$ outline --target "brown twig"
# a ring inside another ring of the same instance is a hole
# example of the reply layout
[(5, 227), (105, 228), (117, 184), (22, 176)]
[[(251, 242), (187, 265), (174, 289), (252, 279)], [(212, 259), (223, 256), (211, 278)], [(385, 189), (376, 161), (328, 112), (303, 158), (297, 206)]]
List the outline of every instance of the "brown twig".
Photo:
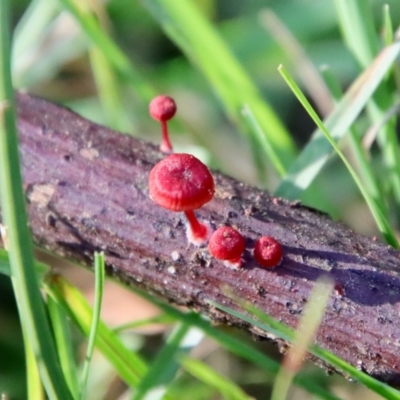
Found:
[[(242, 270), (232, 270), (210, 257), (206, 249), (188, 246), (185, 234), (183, 215), (162, 209), (148, 199), (147, 180), (150, 169), (163, 156), (155, 146), (115, 132), (90, 122), (63, 108), (25, 94), (18, 94), (18, 122), (25, 189), (31, 228), (37, 244), (60, 255), (91, 265), (94, 250), (103, 250), (106, 255), (108, 273), (129, 285), (137, 285), (170, 301), (193, 308), (216, 320), (243, 327), (258, 334), (257, 329), (211, 307), (209, 300), (237, 309), (237, 305), (221, 292), (222, 285), (229, 285), (239, 297), (251, 302), (273, 317), (292, 327), (296, 326), (315, 280), (322, 274), (329, 274), (336, 282), (336, 292), (331, 298), (316, 340), (318, 344), (372, 375), (395, 386), (400, 386), (400, 335), (399, 330), (400, 302), (400, 264), (399, 253), (387, 246), (353, 232), (343, 225), (332, 221), (325, 215), (284, 199), (272, 197), (267, 193), (214, 172), (217, 190), (215, 198), (196, 214), (216, 227), (225, 224), (236, 227), (246, 239), (246, 251)], [(259, 235), (271, 235), (280, 240), (284, 248), (284, 258), (281, 266), (273, 270), (261, 269), (253, 260), (251, 249)]]

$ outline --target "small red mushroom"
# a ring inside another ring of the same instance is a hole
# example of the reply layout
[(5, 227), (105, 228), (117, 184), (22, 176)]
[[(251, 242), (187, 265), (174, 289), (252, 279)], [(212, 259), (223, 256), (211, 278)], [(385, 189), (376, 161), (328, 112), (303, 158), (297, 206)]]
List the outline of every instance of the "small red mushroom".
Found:
[(258, 239), (255, 245), (254, 252), (254, 256), (256, 260), (260, 265), (264, 267), (271, 268), (277, 266), (280, 262), (282, 258), (283, 254), (281, 245), (277, 240), (272, 237), (268, 236), (263, 236)]
[(245, 241), (243, 237), (235, 228), (224, 226), (219, 228), (211, 235), (208, 246), (209, 252), (217, 259), (225, 261), (227, 266), (237, 268), (241, 266), (241, 257), (245, 249)]
[(174, 211), (184, 211), (189, 223), (187, 231), (187, 235), (189, 242), (198, 245), (205, 243), (210, 235), (211, 230), (208, 224), (199, 222), (194, 214), (193, 210), (201, 208), (204, 204), (211, 200), (214, 194), (214, 180), (208, 168), (202, 162), (192, 155), (181, 153), (176, 153), (168, 156), (155, 165), (151, 171), (149, 177), (149, 194), (151, 199), (156, 203), (162, 207)]
[(169, 153), (172, 152), (172, 146), (169, 140), (167, 124), (167, 121), (171, 119), (175, 115), (177, 108), (175, 101), (171, 97), (164, 95), (159, 95), (152, 100), (149, 105), (149, 112), (152, 118), (156, 120), (161, 122), (162, 130), (162, 142), (160, 146), (160, 150), (165, 153)]

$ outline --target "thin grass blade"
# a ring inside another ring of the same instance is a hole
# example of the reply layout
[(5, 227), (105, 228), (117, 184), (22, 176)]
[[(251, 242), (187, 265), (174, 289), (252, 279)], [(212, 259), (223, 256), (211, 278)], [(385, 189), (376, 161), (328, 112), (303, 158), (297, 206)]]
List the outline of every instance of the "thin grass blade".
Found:
[[(104, 355), (114, 367), (122, 379), (131, 387), (137, 387), (137, 386), (147, 371), (147, 366), (140, 356), (125, 347), (121, 342), (117, 335), (108, 328), (100, 321), (98, 326), (95, 345)], [(63, 308), (70, 318), (76, 324), (86, 337), (89, 337), (92, 318), (92, 310), (81, 293), (64, 279), (60, 276), (54, 275), (48, 279), (45, 288), (47, 293), (53, 297)]]
[(78, 399), (79, 385), (77, 373), (77, 366), (75, 360), (73, 343), (68, 323), (67, 315), (57, 302), (49, 295), (47, 298), (47, 306), (51, 323), (55, 338), (56, 345), (61, 365), (62, 370), (68, 386), (72, 394), (74, 399)]
[[(312, 345), (309, 349), (309, 352), (331, 365), (336, 369), (343, 372), (356, 381), (358, 381), (373, 391), (387, 399), (396, 400), (400, 400), (400, 392), (393, 388), (373, 378), (349, 364), (340, 358), (316, 345)], [(215, 307), (247, 322), (263, 330), (292, 343), (296, 333), (290, 328), (277, 321), (252, 305), (237, 298), (233, 298), (250, 316), (241, 312), (232, 309), (219, 304), (213, 301), (208, 301)]]
[(240, 387), (227, 378), (226, 378), (199, 360), (188, 357), (180, 357), (180, 363), (185, 370), (204, 383), (215, 388), (222, 396), (225, 400), (253, 400), (253, 397), (248, 396)]
[(317, 68), (314, 65), (299, 42), (296, 38), (279, 18), (275, 12), (271, 9), (266, 9), (260, 13), (260, 21), (262, 26), (266, 31), (270, 32), (274, 39), (280, 46), (294, 66), (297, 74), (301, 80), (302, 84), (323, 116), (325, 116), (331, 112), (333, 107), (333, 103), (328, 88), (318, 72)]
[[(349, 136), (351, 145), (356, 161), (358, 164), (360, 173), (362, 180), (365, 185), (367, 190), (378, 205), (387, 219), (387, 211), (384, 196), (380, 188), (372, 170), (371, 163), (367, 156), (366, 152), (362, 145), (354, 128), (350, 126), (349, 131)], [(342, 94), (339, 82), (335, 77), (328, 67), (324, 67), (321, 71), (321, 74), (329, 89), (335, 101), (339, 102), (343, 94)]]
[[(395, 41), (392, 45), (385, 48), (378, 56), (375, 60), (357, 79), (351, 86), (330, 116), (325, 120), (324, 124), (336, 142), (344, 136), (385, 76), (400, 53), (400, 41)], [(307, 189), (312, 182), (326, 164), (332, 152), (332, 146), (325, 140), (322, 130), (318, 129), (313, 133), (312, 138), (291, 166), (276, 191), (277, 195), (292, 199), (296, 199), (300, 197), (302, 192)]]
[[(170, 316), (165, 314), (161, 314), (154, 317), (146, 318), (131, 322), (121, 325), (113, 329), (114, 332), (117, 333), (121, 332), (125, 330), (138, 328), (144, 326), (154, 324), (162, 324), (164, 325), (171, 324), (176, 321), (175, 319)], [(0, 267), (1, 269), (1, 265), (0, 263)]]
[(19, 20), (14, 32), (12, 53), (13, 61), (13, 65), (21, 63), (20, 57), (24, 57), (43, 37), (45, 32), (50, 24), (59, 12), (60, 8), (56, 0), (33, 0), (30, 3), (23, 16)]
[[(258, 366), (266, 373), (272, 377), (279, 371), (279, 364), (274, 360), (241, 340), (232, 334), (227, 333), (211, 325), (210, 321), (206, 319), (202, 316), (193, 312), (186, 313), (179, 310), (164, 302), (156, 297), (151, 295), (144, 291), (137, 288), (132, 288), (132, 290), (140, 295), (144, 298), (158, 307), (166, 314), (191, 326), (199, 328), (208, 336), (214, 339), (223, 347), (234, 354), (253, 363)], [(322, 399), (331, 400), (340, 400), (338, 397), (332, 394), (318, 383), (299, 373), (294, 379), (294, 382), (309, 392), (318, 396)]]
[(365, 68), (369, 65), (379, 51), (379, 46), (370, 5), (366, 2), (362, 0), (334, 0), (342, 33), (347, 45), (356, 57), (362, 67)]
[(27, 377), (27, 400), (44, 400), (45, 396), (37, 363), (32, 349), (30, 345), (27, 337), (25, 332), (23, 332), (24, 338), (25, 344), (26, 342), (25, 349), (26, 373)]
[(33, 54), (39, 43), (42, 43), (43, 38), (51, 23), (59, 12), (60, 9), (58, 3), (54, 0), (32, 0), (24, 14), (20, 19), (14, 31), (12, 51), (13, 80), (15, 86), (20, 87), (30, 81), (25, 77), (29, 73), (29, 66), (35, 57)]
[(115, 71), (111, 66), (103, 51), (97, 48), (92, 48), (89, 52), (90, 60), (98, 94), (103, 112), (106, 118), (107, 126), (121, 132), (128, 132), (132, 130), (132, 128), (123, 99), (123, 95), (120, 89), (120, 86)]
[(275, 380), (271, 397), (271, 400), (282, 400), (286, 399), (294, 377), (299, 371), (304, 361), (308, 348), (313, 342), (315, 335), (320, 324), (333, 289), (333, 281), (326, 276), (316, 281), (305, 308), (304, 313), (295, 332), (295, 336), (293, 340), (293, 345), (285, 356), (284, 360)]
[(161, 25), (166, 33), (185, 54), (204, 74), (218, 94), (230, 119), (238, 125), (244, 135), (248, 136), (248, 131), (241, 112), (243, 104), (247, 104), (252, 111), (254, 116), (285, 169), (289, 166), (296, 153), (295, 144), (286, 129), (270, 106), (261, 96), (258, 90), (222, 39), (216, 30), (196, 6), (193, 2), (186, 0), (144, 0), (144, 4), (154, 17)]
[(14, 87), (26, 88), (53, 77), (65, 63), (81, 55), (87, 49), (87, 42), (82, 36), (79, 28), (68, 14), (62, 12), (58, 0), (33, 0), (15, 29), (14, 35), (12, 59)]
[(16, 125), (14, 93), (11, 80), (9, 23), (8, 1), (0, 0), (0, 162), (0, 188), (3, 223), (6, 230), (13, 288), (15, 293), (21, 323), (36, 359), (44, 387), (50, 399), (72, 399), (58, 360), (54, 343), (46, 316), (43, 301), (34, 267), (33, 254), (28, 227), (19, 162), (18, 143)]
[(82, 400), (86, 397), (85, 396), (86, 387), (89, 374), (90, 364), (93, 353), (100, 320), (101, 306), (104, 288), (105, 270), (104, 253), (96, 253), (94, 255), (95, 286), (94, 306), (93, 308), (92, 319), (90, 325), (87, 349), (82, 372), (79, 397)]
[(11, 276), (11, 268), (10, 266), (8, 257), (7, 252), (2, 249), (0, 249), (0, 273), (5, 275), (7, 276)]
[[(133, 130), (129, 119), (124, 101), (124, 97), (121, 90), (121, 86), (115, 70), (110, 63), (102, 48), (93, 45), (89, 50), (89, 56), (93, 74), (96, 85), (97, 91), (106, 120), (108, 126), (121, 132), (128, 132)], [(95, 13), (98, 19), (100, 28), (106, 33), (108, 25), (107, 12), (105, 8), (105, 4), (101, 3), (87, 2), (86, 13), (90, 16), (91, 13)]]
[(314, 121), (327, 140), (342, 160), (358, 187), (368, 205), (378, 227), (388, 243), (393, 247), (398, 248), (399, 244), (395, 234), (392, 229), (385, 215), (384, 215), (380, 206), (370, 194), (345, 156), (335, 141), (331, 134), (320, 119), (298, 86), (285, 69), (281, 66), (279, 70), (286, 82), (292, 90), (295, 95)]
[[(342, 32), (346, 42), (362, 68), (366, 68), (371, 63), (378, 52), (378, 38), (375, 29), (372, 10), (369, 4), (362, 0), (335, 0), (336, 7)], [(396, 132), (396, 123), (394, 118), (386, 123), (381, 129), (378, 138), (378, 142), (382, 150), (383, 159), (386, 167), (386, 172), (395, 198), (398, 203), (400, 202), (400, 157), (399, 144)], [(381, 85), (378, 87), (366, 109), (372, 123), (379, 124), (384, 118), (387, 111), (393, 104), (396, 93), (395, 87), (386, 80), (388, 79), (383, 79)]]
[(166, 392), (170, 383), (171, 383), (180, 367), (180, 365), (176, 360), (188, 353), (193, 347), (197, 346), (203, 337), (202, 332), (196, 328), (190, 328), (190, 326), (184, 323), (179, 323), (178, 325), (170, 335), (166, 343), (157, 355), (145, 377), (143, 378), (134, 395), (132, 400), (158, 400), (164, 398)]
[(242, 109), (242, 113), (246, 121), (256, 140), (256, 145), (260, 145), (264, 152), (268, 157), (273, 165), (280, 176), (284, 176), (286, 171), (284, 166), (281, 160), (275, 150), (268, 137), (262, 129), (249, 106), (245, 104)]
[(135, 92), (138, 93), (142, 100), (148, 103), (156, 95), (154, 90), (144, 77), (141, 71), (135, 69), (123, 52), (115, 44), (101, 29), (94, 15), (86, 12), (80, 1), (76, 0), (59, 0), (62, 4), (73, 16), (92, 43), (106, 56), (108, 61), (115, 69), (130, 85)]
[[(0, 273), (9, 276), (11, 276), (11, 270), (10, 263), (7, 251), (4, 251), (6, 250), (0, 248)], [(38, 278), (39, 279), (49, 272), (50, 271), (50, 267), (46, 264), (35, 261), (34, 267)]]
[(393, 43), (394, 38), (394, 34), (392, 20), (390, 12), (390, 8), (389, 4), (384, 4), (383, 7), (383, 36), (385, 45), (387, 46)]

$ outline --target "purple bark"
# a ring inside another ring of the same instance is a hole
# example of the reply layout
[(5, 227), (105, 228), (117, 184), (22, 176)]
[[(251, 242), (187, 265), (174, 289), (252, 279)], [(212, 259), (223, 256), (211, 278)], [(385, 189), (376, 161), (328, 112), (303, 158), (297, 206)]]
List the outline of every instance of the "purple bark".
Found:
[[(211, 258), (206, 248), (196, 248), (186, 243), (184, 214), (167, 211), (154, 204), (148, 197), (147, 175), (155, 163), (163, 157), (156, 146), (110, 130), (86, 120), (68, 110), (26, 94), (18, 94), (18, 123), (25, 192), (28, 204), (29, 221), (35, 243), (60, 255), (91, 265), (94, 250), (103, 250), (106, 256), (107, 272), (129, 285), (136, 285), (177, 304), (188, 306), (213, 318), (261, 334), (257, 329), (209, 306), (208, 299), (235, 309), (239, 309), (221, 290), (221, 285), (229, 285), (236, 294), (285, 324), (295, 328), (314, 282), (322, 274), (329, 274), (338, 285), (331, 298), (315, 342), (376, 378), (400, 387), (400, 264), (399, 253), (391, 248), (354, 232), (342, 224), (332, 221), (324, 214), (281, 198), (275, 198), (265, 192), (215, 172), (216, 192), (214, 199), (195, 214), (202, 219), (209, 221), (214, 228), (224, 224), (237, 228), (247, 240), (242, 270), (233, 270), (225, 267), (223, 263)], [(281, 266), (272, 270), (263, 269), (252, 259), (252, 248), (259, 235), (272, 235), (283, 244), (284, 258)]]

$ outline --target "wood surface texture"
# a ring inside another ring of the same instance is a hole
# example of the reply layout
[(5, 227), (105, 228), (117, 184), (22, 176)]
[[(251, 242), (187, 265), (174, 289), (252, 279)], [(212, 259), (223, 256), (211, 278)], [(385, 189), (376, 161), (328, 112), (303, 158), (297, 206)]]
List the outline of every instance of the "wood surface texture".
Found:
[[(237, 296), (249, 301), (276, 319), (292, 327), (296, 327), (315, 280), (322, 274), (329, 274), (336, 282), (337, 288), (332, 295), (316, 340), (318, 344), (371, 375), (396, 387), (400, 387), (400, 254), (388, 246), (356, 233), (325, 215), (295, 202), (273, 197), (265, 192), (215, 172), (216, 193), (214, 199), (196, 213), (201, 219), (208, 220), (214, 228), (226, 224), (237, 228), (247, 240), (242, 270), (232, 270), (210, 257), (206, 247), (197, 248), (188, 244), (185, 235), (185, 219), (183, 213), (170, 212), (157, 206), (148, 197), (148, 176), (151, 169), (163, 156), (156, 146), (116, 132), (93, 123), (64, 108), (26, 94), (17, 94), (20, 151), (30, 227), (36, 244), (59, 255), (92, 266), (93, 251), (105, 251), (108, 273), (129, 285), (136, 285), (169, 301), (195, 309), (218, 321), (238, 326), (259, 335), (258, 329), (210, 306), (208, 299), (238, 310), (237, 305), (221, 291), (221, 286), (229, 285)], [(284, 250), (283, 264), (271, 271), (259, 267), (252, 258), (252, 249), (257, 238), (262, 235), (272, 235), (282, 243)]]

